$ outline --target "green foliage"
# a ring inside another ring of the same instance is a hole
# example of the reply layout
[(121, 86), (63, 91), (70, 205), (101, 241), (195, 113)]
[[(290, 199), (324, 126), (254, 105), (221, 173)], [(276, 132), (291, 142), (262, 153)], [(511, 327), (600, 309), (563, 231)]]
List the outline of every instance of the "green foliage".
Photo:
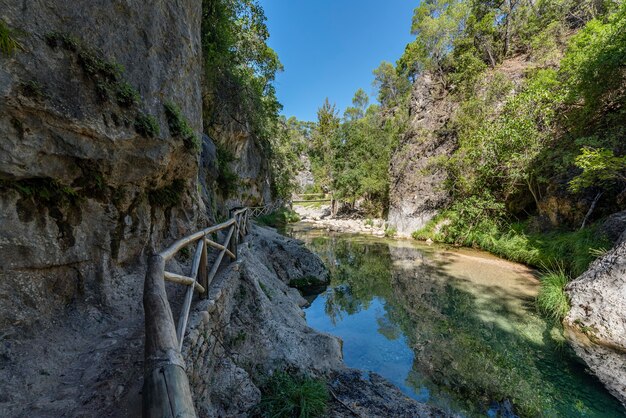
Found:
[(311, 123), (298, 121), (294, 116), (288, 119), (282, 116), (279, 120), (278, 133), (272, 138), (271, 145), (271, 153), (270, 160), (272, 168), (272, 185), (275, 196), (281, 198), (289, 198), (296, 189), (295, 179), (298, 172), (304, 168), (301, 156), (306, 151), (307, 144), (310, 139)]
[(283, 227), (289, 223), (294, 223), (300, 221), (300, 217), (296, 212), (291, 210), (287, 208), (282, 208), (267, 215), (261, 216), (256, 219), (256, 222), (261, 225), (271, 226), (277, 228)]
[(262, 399), (260, 405), (260, 409), (263, 416), (277, 418), (283, 417), (288, 418), (297, 417), (299, 418), (320, 417), (325, 415), (330, 397), (326, 384), (323, 380), (315, 379), (306, 376), (302, 377), (280, 371), (277, 371), (268, 379), (262, 387)]
[(277, 72), (283, 69), (276, 53), (267, 44), (269, 33), (265, 22), (266, 18), (263, 9), (257, 0), (203, 0), (202, 28), (201, 32), (205, 74), (204, 104), (203, 109), (205, 128), (211, 137), (224, 144), (228, 141), (229, 132), (224, 130), (224, 125), (235, 130), (245, 130), (256, 140), (267, 156), (271, 155), (271, 140), (275, 136), (281, 107), (277, 100), (273, 83)]
[(582, 109), (574, 109), (578, 118), (584, 118), (577, 123), (585, 123), (598, 112), (605, 108), (624, 103), (623, 85), (626, 81), (626, 75), (623, 69), (626, 61), (626, 3), (621, 5), (619, 10), (604, 19), (591, 20), (583, 29), (572, 38), (565, 56), (561, 64), (561, 72), (568, 89), (568, 102), (577, 105), (582, 105)]
[(37, 202), (45, 206), (59, 206), (77, 203), (80, 197), (77, 191), (73, 188), (63, 184), (56, 180), (49, 178), (37, 178), (33, 179), (17, 180), (12, 181), (8, 180), (0, 180), (0, 188), (6, 188), (15, 190), (24, 197), (33, 199)]
[(103, 100), (110, 100), (112, 97), (120, 105), (124, 107), (132, 107), (141, 103), (141, 98), (137, 90), (125, 80), (123, 79), (124, 67), (112, 60), (106, 59), (101, 51), (90, 47), (77, 38), (67, 33), (59, 32), (51, 32), (45, 35), (45, 39), (48, 45), (52, 48), (62, 48), (76, 54), (78, 63), (86, 74), (94, 81), (98, 95)]
[(562, 268), (557, 266), (557, 268), (548, 271), (540, 276), (541, 284), (538, 296), (536, 301), (538, 309), (548, 317), (556, 321), (561, 322), (567, 314), (570, 308), (568, 297), (565, 291), (565, 287), (570, 280)]
[(166, 116), (171, 135), (182, 138), (185, 146), (188, 150), (194, 153), (198, 153), (200, 151), (201, 145), (199, 136), (195, 133), (189, 124), (188, 120), (183, 116), (179, 107), (174, 102), (166, 102), (164, 105)]
[(374, 78), (373, 85), (378, 93), (377, 99), (383, 108), (392, 108), (396, 106), (405, 104), (411, 86), (407, 78), (400, 75), (392, 64), (384, 61), (373, 72)]
[(150, 190), (148, 193), (148, 199), (151, 205), (164, 208), (168, 208), (180, 205), (185, 187), (184, 179), (175, 179), (171, 184), (157, 189)]
[(116, 99), (118, 103), (123, 106), (128, 107), (140, 103), (141, 99), (138, 91), (127, 82), (125, 81), (121, 81), (116, 84)]
[[(366, 106), (370, 98), (360, 89), (355, 94), (352, 105), (345, 110), (343, 122), (339, 119), (337, 109), (326, 100), (318, 112), (318, 121), (312, 131), (309, 152), (311, 168), (317, 189), (332, 193), (336, 200), (354, 202), (359, 198), (363, 198), (362, 208), (372, 215), (382, 216), (387, 209), (389, 197), (389, 167), (391, 156), (407, 126), (407, 115), (405, 110), (398, 106), (392, 109), (375, 105)], [(404, 100), (407, 92), (392, 91), (392, 87), (380, 85), (379, 88), (386, 89), (384, 94), (390, 96), (384, 101), (395, 106)]]
[(20, 44), (16, 39), (16, 32), (7, 26), (7, 24), (0, 18), (0, 52), (8, 56), (12, 55), (15, 51), (22, 48)]
[(141, 135), (148, 138), (153, 138), (159, 135), (160, 131), (159, 123), (155, 117), (147, 114), (139, 113), (135, 119), (134, 124), (135, 130)]
[(318, 110), (317, 115), (317, 123), (311, 135), (311, 145), (309, 151), (309, 155), (311, 162), (311, 169), (317, 185), (324, 191), (330, 191), (332, 180), (333, 142), (340, 125), (340, 121), (335, 104), (331, 105), (327, 97), (324, 103)]
[(570, 190), (577, 192), (595, 185), (602, 185), (612, 180), (619, 179), (626, 182), (626, 156), (616, 157), (612, 150), (602, 149), (595, 149), (588, 147), (582, 147), (580, 156), (576, 156), (575, 165), (582, 170), (582, 173), (575, 177), (570, 183)]
[(384, 232), (385, 237), (390, 238), (396, 237), (395, 236), (397, 232), (397, 229), (393, 227), (388, 227), (390, 228), (386, 228)]

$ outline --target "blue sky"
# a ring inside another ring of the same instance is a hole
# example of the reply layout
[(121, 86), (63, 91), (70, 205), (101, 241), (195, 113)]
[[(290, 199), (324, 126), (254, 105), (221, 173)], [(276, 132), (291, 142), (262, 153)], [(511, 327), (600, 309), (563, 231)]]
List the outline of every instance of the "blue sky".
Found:
[(278, 75), (276, 82), (277, 95), (284, 108), (282, 113), (287, 117), (294, 116), (302, 120), (316, 120), (316, 113), (326, 97), (336, 104), (341, 113), (350, 104), (354, 92), (362, 87), (369, 95), (373, 96), (372, 71), (384, 60), (394, 63), (400, 57), (407, 43), (413, 39), (410, 32), (412, 14), (419, 1), (397, 0), (259, 0), (265, 11), (270, 34), (269, 45), (277, 52), (285, 68), (284, 72)]

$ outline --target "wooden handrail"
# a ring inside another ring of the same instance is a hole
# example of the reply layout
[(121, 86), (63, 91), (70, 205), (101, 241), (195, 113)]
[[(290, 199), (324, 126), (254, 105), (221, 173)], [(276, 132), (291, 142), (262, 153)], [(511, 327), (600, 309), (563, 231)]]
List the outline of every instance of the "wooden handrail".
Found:
[[(176, 418), (187, 418), (196, 417), (189, 381), (185, 371), (185, 363), (181, 353), (192, 302), (194, 290), (207, 296), (210, 285), (218, 270), (225, 254), (232, 260), (237, 260), (237, 244), (249, 233), (250, 208), (243, 208), (234, 212), (229, 220), (204, 229), (177, 240), (164, 250), (149, 257), (144, 287), (145, 342), (145, 359), (143, 401), (143, 416), (147, 418), (167, 417)], [(165, 263), (182, 249), (197, 242), (189, 276), (165, 271)], [(165, 288), (165, 280), (187, 286), (184, 300), (177, 325), (175, 324)], [(222, 245), (210, 240), (207, 235), (229, 228)], [(220, 250), (209, 271), (207, 263), (207, 251), (209, 247)]]

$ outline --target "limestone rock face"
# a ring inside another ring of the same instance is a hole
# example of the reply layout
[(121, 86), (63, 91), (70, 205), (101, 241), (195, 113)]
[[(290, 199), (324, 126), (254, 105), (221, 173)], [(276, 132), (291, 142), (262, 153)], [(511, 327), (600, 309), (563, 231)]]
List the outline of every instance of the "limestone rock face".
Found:
[(252, 235), (253, 239), (252, 244), (254, 250), (265, 255), (259, 259), (270, 271), (274, 272), (283, 282), (287, 284), (305, 280), (311, 285), (326, 285), (330, 283), (330, 274), (320, 258), (308, 250), (301, 241), (281, 235), (271, 229), (265, 228), (259, 228), (252, 231)]
[(614, 248), (591, 264), (590, 268), (566, 287), (571, 303), (571, 309), (564, 321), (564, 325), (567, 337), (577, 353), (610, 391), (615, 396), (626, 406), (626, 239), (625, 231)]
[(444, 170), (429, 168), (433, 157), (450, 155), (456, 146), (456, 139), (443, 129), (452, 116), (455, 108), (453, 102), (445, 97), (446, 93), (430, 74), (426, 73), (414, 84), (410, 104), (410, 128), (392, 158), (390, 166), (390, 205), (388, 217), (389, 226), (396, 228), (399, 235), (406, 236), (423, 227), (449, 200), (448, 193), (441, 187), (447, 176)]
[[(191, 231), (206, 213), (197, 193), (198, 156), (169, 131), (163, 103), (174, 102), (196, 133), (202, 130), (200, 35), (201, 5), (190, 0), (175, 2), (159, 0), (149, 5), (137, 0), (91, 1), (0, 1), (0, 17), (14, 30), (23, 48), (10, 56), (0, 55), (0, 312), (0, 326), (31, 323), (34, 317), (44, 320), (57, 309), (73, 301), (94, 298), (94, 302), (112, 307), (129, 293), (127, 284), (113, 278), (130, 265), (137, 264), (145, 250)], [(144, 130), (148, 114), (156, 125), (149, 136)], [(141, 283), (129, 285), (135, 293), (141, 289)]]

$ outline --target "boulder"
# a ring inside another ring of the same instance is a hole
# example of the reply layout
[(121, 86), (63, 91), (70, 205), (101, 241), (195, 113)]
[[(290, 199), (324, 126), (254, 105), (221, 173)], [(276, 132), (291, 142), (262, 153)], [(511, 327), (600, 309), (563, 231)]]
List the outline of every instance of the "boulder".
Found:
[(615, 396), (626, 406), (626, 244), (626, 232), (623, 233), (616, 246), (591, 264), (588, 270), (579, 277), (566, 286), (566, 291), (570, 299), (571, 309), (563, 323), (568, 340), (576, 352), (587, 364), (613, 395)]

